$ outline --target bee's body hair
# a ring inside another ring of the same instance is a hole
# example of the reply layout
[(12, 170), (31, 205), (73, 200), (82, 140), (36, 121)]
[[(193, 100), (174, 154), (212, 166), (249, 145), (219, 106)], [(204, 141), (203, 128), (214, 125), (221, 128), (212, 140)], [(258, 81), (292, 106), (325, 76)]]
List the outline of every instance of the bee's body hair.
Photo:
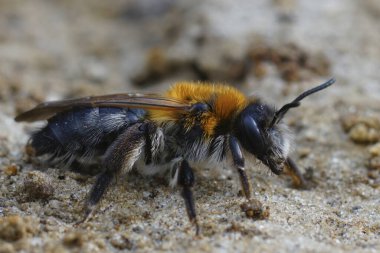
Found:
[[(173, 159), (180, 157), (187, 160), (193, 167), (221, 167), (230, 166), (232, 162), (229, 156), (228, 137), (233, 130), (232, 123), (248, 102), (244, 95), (235, 89), (229, 86), (207, 84), (202, 85), (187, 83), (181, 83), (174, 86), (166, 94), (177, 99), (188, 99), (194, 104), (198, 103), (207, 104), (208, 110), (201, 119), (190, 111), (184, 114), (174, 112), (138, 109), (104, 108), (83, 108), (72, 111), (63, 112), (50, 119), (47, 126), (34, 134), (31, 139), (32, 146), (36, 149), (38, 155), (48, 156), (53, 165), (66, 169), (70, 168), (74, 164), (74, 171), (88, 173), (88, 167), (92, 168), (99, 160), (103, 160), (107, 149), (120, 135), (130, 127), (140, 122), (149, 121), (158, 127), (155, 135), (149, 136), (146, 145), (136, 153), (135, 164), (126, 164), (123, 171), (127, 172), (133, 167), (143, 174), (150, 175), (158, 173), (162, 174), (169, 170)], [(247, 161), (251, 164), (257, 163), (257, 159), (249, 155)], [(251, 98), (251, 104), (259, 103), (259, 99)]]
[(155, 95), (117, 94), (44, 103), (16, 117), (16, 121), (30, 121), (47, 119), (49, 124), (32, 134), (29, 144), (34, 150), (35, 156), (40, 157), (52, 165), (65, 169), (70, 168), (82, 173), (99, 174), (85, 205), (85, 220), (90, 215), (94, 207), (100, 200), (111, 184), (113, 179), (122, 173), (127, 173), (134, 168), (143, 175), (168, 174), (171, 186), (179, 186), (182, 190), (181, 194), (185, 202), (187, 214), (191, 222), (195, 225), (197, 234), (199, 233), (192, 190), (195, 180), (193, 168), (234, 168), (238, 175), (242, 186), (242, 191), (248, 201), (251, 197), (252, 189), (245, 169), (259, 163), (263, 164), (276, 174), (280, 174), (284, 167), (288, 167), (296, 183), (303, 187), (305, 182), (298, 168), (289, 156), (292, 144), (289, 132), (282, 119), (289, 109), (299, 106), (302, 99), (331, 85), (335, 81), (332, 79), (327, 82), (303, 93), (294, 100), (276, 111), (274, 107), (266, 104), (256, 97), (248, 97), (233, 87), (227, 85), (204, 83), (182, 82), (173, 85), (164, 96)]

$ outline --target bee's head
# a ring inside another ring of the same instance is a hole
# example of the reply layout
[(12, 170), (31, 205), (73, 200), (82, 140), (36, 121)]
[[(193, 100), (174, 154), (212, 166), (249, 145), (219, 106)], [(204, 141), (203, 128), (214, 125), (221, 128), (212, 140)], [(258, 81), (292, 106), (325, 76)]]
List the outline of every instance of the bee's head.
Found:
[(285, 105), (276, 111), (274, 108), (262, 103), (255, 102), (248, 105), (238, 116), (235, 122), (235, 134), (244, 149), (256, 156), (260, 160), (271, 169), (272, 173), (279, 174), (282, 172), (285, 163), (287, 159), (290, 145), (290, 141), (286, 135), (286, 127), (280, 122), (289, 109), (299, 106), (302, 99), (314, 93), (326, 88), (334, 83), (335, 79), (330, 79), (330, 80), (314, 88), (304, 92), (291, 102)]
[(283, 167), (288, 155), (290, 144), (286, 134), (286, 129), (284, 125), (280, 123), (275, 124), (271, 124), (276, 112), (274, 108), (264, 104), (258, 103), (252, 103), (245, 108), (239, 115), (235, 124), (235, 134), (244, 149), (256, 156), (261, 161), (270, 168), (273, 173), (278, 174), (282, 172)]

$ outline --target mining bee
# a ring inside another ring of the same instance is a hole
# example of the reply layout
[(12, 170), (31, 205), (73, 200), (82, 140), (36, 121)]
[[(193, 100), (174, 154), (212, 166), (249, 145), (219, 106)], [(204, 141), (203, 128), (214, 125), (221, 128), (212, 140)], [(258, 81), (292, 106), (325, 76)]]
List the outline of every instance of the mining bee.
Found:
[(310, 95), (326, 88), (336, 81), (332, 79), (320, 85), (304, 92), (291, 102), (284, 105), (278, 110), (254, 97), (249, 98), (232, 86), (217, 84), (182, 82), (174, 84), (164, 95), (146, 94), (118, 94), (90, 97), (43, 103), (31, 110), (18, 115), (14, 120), (30, 122), (40, 120), (48, 120), (47, 125), (32, 134), (29, 144), (34, 150), (35, 156), (46, 157), (51, 164), (64, 167), (85, 168), (98, 163), (102, 169), (96, 180), (85, 203), (85, 219), (89, 216), (115, 178), (122, 172), (129, 172), (134, 168), (143, 174), (154, 174), (165, 171), (169, 176), (171, 185), (181, 187), (181, 194), (184, 200), (188, 218), (195, 225), (197, 235), (199, 231), (192, 189), (195, 183), (193, 167), (233, 167), (237, 172), (241, 182), (242, 192), (248, 201), (251, 197), (251, 187), (245, 168), (254, 161), (260, 161), (275, 174), (280, 174), (285, 166), (299, 186), (306, 183), (293, 160), (288, 156), (291, 144), (287, 134), (288, 130), (282, 119), (289, 109), (299, 106), (301, 100)]

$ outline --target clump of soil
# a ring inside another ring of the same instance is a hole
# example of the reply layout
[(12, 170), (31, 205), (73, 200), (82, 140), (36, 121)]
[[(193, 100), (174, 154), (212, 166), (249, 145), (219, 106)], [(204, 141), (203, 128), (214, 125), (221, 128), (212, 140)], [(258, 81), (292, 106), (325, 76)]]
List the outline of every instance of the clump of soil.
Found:
[(245, 213), (247, 217), (252, 219), (259, 220), (268, 219), (270, 214), (269, 208), (268, 206), (264, 208), (261, 202), (255, 199), (252, 199), (240, 205), (242, 211)]
[(365, 144), (374, 143), (380, 140), (380, 115), (376, 115), (366, 116), (358, 114), (349, 114), (351, 115), (344, 116), (341, 120), (342, 126), (345, 132), (349, 135), (350, 139), (356, 143)]
[(310, 53), (293, 43), (274, 46), (270, 46), (260, 43), (252, 45), (249, 49), (248, 54), (252, 67), (252, 70), (255, 76), (262, 79), (266, 74), (265, 62), (266, 63), (274, 64), (282, 79), (288, 82), (298, 82), (309, 78), (312, 76), (326, 76), (330, 74), (330, 61), (322, 52)]
[(0, 243), (2, 239), (3, 240), (9, 242), (14, 242), (35, 235), (39, 232), (39, 224), (36, 220), (29, 217), (21, 217), (17, 215), (12, 215), (14, 216), (0, 217)]
[(29, 172), (24, 180), (23, 185), (20, 190), (20, 195), (24, 195), (25, 194), (28, 201), (40, 200), (44, 200), (48, 199), (54, 195), (54, 190), (55, 190), (52, 182), (48, 175), (46, 173), (39, 171), (32, 171), (30, 172)]
[(314, 53), (310, 53), (295, 44), (281, 44), (277, 46), (269, 46), (262, 43), (255, 44), (255, 43), (242, 52), (241, 49), (236, 49), (237, 45), (225, 45), (226, 43), (215, 42), (215, 47), (206, 50), (202, 50), (202, 45), (198, 45), (201, 53), (192, 57), (182, 59), (178, 56), (170, 53), (170, 47), (165, 49), (157, 47), (149, 49), (145, 58), (145, 67), (133, 77), (132, 81), (137, 85), (142, 86), (151, 85), (165, 78), (169, 78), (178, 75), (178, 73), (188, 73), (193, 80), (210, 81), (214, 82), (219, 80), (225, 82), (227, 81), (233, 83), (244, 81), (248, 77), (252, 75), (260, 79), (266, 76), (266, 65), (271, 64), (275, 66), (281, 78), (287, 82), (297, 82), (309, 79), (314, 76), (326, 76), (330, 74), (330, 61), (322, 52)]

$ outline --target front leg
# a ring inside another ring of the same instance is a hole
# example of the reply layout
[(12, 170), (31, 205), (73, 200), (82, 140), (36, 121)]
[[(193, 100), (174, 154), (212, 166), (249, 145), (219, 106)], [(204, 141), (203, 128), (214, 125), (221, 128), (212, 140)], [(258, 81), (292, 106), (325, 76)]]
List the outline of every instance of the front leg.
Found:
[(200, 229), (197, 221), (196, 214), (195, 205), (193, 195), (192, 188), (194, 184), (194, 174), (192, 169), (187, 161), (188, 160), (180, 160), (174, 164), (171, 173), (172, 178), (171, 183), (172, 186), (178, 185), (182, 187), (182, 190), (181, 194), (184, 200), (188, 217), (191, 223), (195, 224), (196, 235), (199, 235)]
[(257, 200), (251, 197), (252, 188), (248, 178), (246, 174), (245, 167), (244, 168), (245, 161), (240, 147), (238, 141), (232, 134), (229, 138), (229, 145), (233, 160), (233, 164), (237, 170), (239, 174), (240, 179), (243, 191), (244, 194), (247, 200), (246, 203), (241, 204), (241, 208), (243, 212), (245, 212), (246, 216), (253, 219), (267, 219), (269, 215), (269, 207), (264, 208), (262, 204)]
[(251, 197), (251, 189), (252, 191), (251, 185), (245, 171), (245, 160), (238, 142), (237, 138), (231, 135), (229, 138), (229, 145), (232, 156), (233, 162), (233, 164), (239, 175), (240, 180), (243, 191), (244, 194), (248, 201)]
[[(149, 123), (138, 123), (130, 127), (117, 138), (107, 150), (102, 163), (105, 169), (103, 173), (98, 176), (96, 181), (90, 192), (88, 199), (85, 204), (85, 216), (83, 221), (86, 221), (89, 217), (97, 203), (98, 203), (110, 185), (113, 180), (121, 171), (123, 169), (127, 172), (131, 170), (136, 161), (139, 159), (146, 144), (146, 137), (151, 132), (155, 131), (155, 126)], [(150, 150), (146, 150), (145, 153), (150, 152)]]
[(307, 181), (304, 178), (301, 172), (295, 162), (289, 157), (288, 157), (286, 161), (286, 170), (287, 174), (289, 174), (293, 182), (293, 186), (299, 189), (307, 189), (308, 187)]

